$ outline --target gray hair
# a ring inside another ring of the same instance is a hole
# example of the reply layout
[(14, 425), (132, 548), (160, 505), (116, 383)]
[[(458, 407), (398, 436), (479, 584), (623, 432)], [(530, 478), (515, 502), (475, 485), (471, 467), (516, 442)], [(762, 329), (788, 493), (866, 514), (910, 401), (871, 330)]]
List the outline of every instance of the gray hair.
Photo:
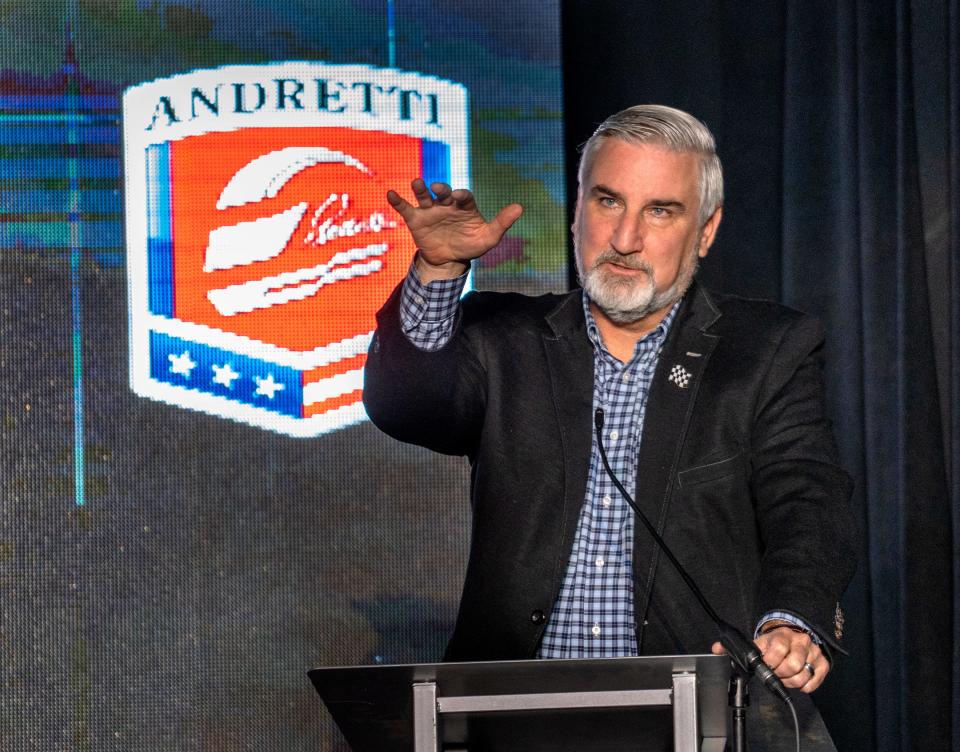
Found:
[(611, 116), (602, 123), (583, 146), (578, 172), (578, 181), (581, 185), (603, 140), (610, 138), (617, 138), (632, 144), (652, 143), (677, 152), (691, 152), (700, 155), (700, 172), (699, 191), (700, 205), (698, 221), (701, 227), (723, 202), (723, 179), (721, 163), (716, 153), (715, 139), (706, 125), (688, 113), (667, 105), (635, 105)]

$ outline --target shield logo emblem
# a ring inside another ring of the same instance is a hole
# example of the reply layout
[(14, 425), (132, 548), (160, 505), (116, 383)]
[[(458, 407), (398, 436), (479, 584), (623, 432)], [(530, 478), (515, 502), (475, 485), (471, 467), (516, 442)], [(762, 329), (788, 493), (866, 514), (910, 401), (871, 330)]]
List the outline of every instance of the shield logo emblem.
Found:
[(386, 203), (386, 190), (407, 184), (412, 176), (466, 185), (466, 98), (462, 87), (428, 77), (364, 67), (301, 63), (227, 68), (199, 72), (134, 87), (124, 95), (131, 338), (131, 384), (137, 394), (295, 436), (316, 436), (362, 420), (362, 370), (378, 309), (405, 275), (415, 247), (403, 224)]

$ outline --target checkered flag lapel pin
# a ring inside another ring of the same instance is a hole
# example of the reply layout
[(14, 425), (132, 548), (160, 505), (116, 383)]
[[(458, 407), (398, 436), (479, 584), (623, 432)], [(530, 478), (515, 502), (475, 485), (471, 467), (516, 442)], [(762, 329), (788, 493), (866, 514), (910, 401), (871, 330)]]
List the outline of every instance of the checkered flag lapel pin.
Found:
[(687, 389), (693, 374), (678, 363), (671, 368), (668, 380), (681, 389)]

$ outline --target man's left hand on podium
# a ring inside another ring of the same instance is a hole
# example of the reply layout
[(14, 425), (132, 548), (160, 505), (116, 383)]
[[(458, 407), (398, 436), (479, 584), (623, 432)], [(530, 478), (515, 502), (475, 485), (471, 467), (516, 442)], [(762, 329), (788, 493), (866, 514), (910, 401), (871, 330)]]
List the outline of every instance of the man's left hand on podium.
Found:
[[(764, 661), (776, 674), (787, 688), (799, 689), (805, 693), (811, 693), (821, 685), (831, 669), (830, 663), (818, 645), (814, 643), (809, 634), (792, 625), (785, 624), (781, 626), (765, 625), (763, 632), (754, 641), (761, 653)], [(711, 649), (714, 654), (720, 655), (725, 653), (721, 643), (715, 642)]]

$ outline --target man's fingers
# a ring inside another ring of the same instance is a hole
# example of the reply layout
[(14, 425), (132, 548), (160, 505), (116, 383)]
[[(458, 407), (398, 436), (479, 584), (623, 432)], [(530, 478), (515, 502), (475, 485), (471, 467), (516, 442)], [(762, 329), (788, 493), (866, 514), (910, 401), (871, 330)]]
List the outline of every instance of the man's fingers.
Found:
[(765, 663), (776, 672), (778, 676), (783, 676), (782, 672), (786, 671), (790, 674), (795, 673), (786, 666), (781, 665), (789, 656), (791, 652), (791, 647), (789, 642), (775, 640), (771, 640), (765, 645), (759, 646)]
[[(763, 654), (763, 660), (777, 675), (786, 687), (800, 690), (805, 693), (811, 693), (821, 685), (832, 667), (818, 645), (809, 641), (797, 640), (797, 654), (785, 647), (782, 641), (768, 641), (761, 638), (756, 641), (760, 650), (767, 649)], [(711, 647), (711, 652), (716, 655), (727, 654), (720, 642), (714, 642)], [(792, 669), (799, 666), (797, 670)]]
[(434, 203), (443, 206), (447, 206), (453, 203), (452, 189), (447, 183), (435, 182), (430, 185), (431, 191), (435, 194)]
[[(477, 211), (475, 199), (471, 191), (464, 189), (452, 190), (448, 183), (432, 183), (429, 188), (422, 179), (416, 179), (411, 182), (411, 189), (420, 209), (428, 209), (436, 205), (443, 206), (455, 206), (458, 210), (471, 211)], [(392, 205), (396, 208), (398, 207), (394, 200), (390, 199)]]
[(769, 666), (782, 678), (790, 676), (799, 671), (805, 661), (800, 658), (805, 657), (810, 649), (814, 645), (809, 635), (784, 627), (770, 632), (758, 638), (755, 642), (763, 655), (765, 663)]
[(476, 201), (472, 192), (466, 189), (457, 189), (452, 192), (451, 196), (453, 202), (457, 208), (463, 211), (477, 211)]
[(794, 675), (782, 677), (784, 685), (790, 688), (799, 689), (806, 693), (812, 692), (822, 684), (830, 670), (830, 664), (818, 646), (812, 645), (801, 664), (799, 669)]
[(491, 224), (499, 228), (501, 234), (506, 233), (509, 229), (520, 217), (523, 213), (524, 209), (521, 205), (515, 203), (505, 207), (491, 220)]
[(813, 675), (809, 681), (803, 685), (802, 691), (806, 693), (812, 692), (818, 688), (826, 678), (831, 669), (831, 663), (818, 647), (818, 656), (813, 660), (809, 661), (813, 668)]
[(418, 178), (411, 182), (411, 188), (420, 208), (430, 208), (434, 203), (432, 194), (423, 180)]
[(401, 216), (404, 220), (408, 220), (412, 214), (416, 211), (414, 207), (395, 191), (389, 190), (386, 195), (387, 201)]
[(780, 662), (774, 671), (783, 679), (802, 675), (809, 653), (807, 650), (802, 650), (794, 649), (789, 652)]
[(393, 190), (387, 192), (387, 201), (402, 217), (417, 243), (423, 257), (430, 263), (437, 265), (455, 260), (460, 261), (477, 258), (498, 244), (503, 236), (524, 212), (520, 204), (510, 204), (504, 208), (488, 223), (479, 212), (474, 195), (467, 189), (452, 190), (449, 184), (436, 181), (429, 186), (419, 177), (410, 183), (415, 202), (411, 204)]
[(822, 684), (830, 670), (830, 664), (821, 650), (806, 633), (799, 633), (787, 628), (781, 628), (773, 631), (757, 639), (756, 643), (763, 654), (763, 660), (775, 673), (787, 688), (798, 689), (806, 693), (812, 692)]
[(808, 669), (805, 664), (801, 671), (790, 677), (781, 678), (784, 686), (793, 689), (799, 689), (805, 693), (810, 693), (816, 690), (823, 682), (829, 670), (829, 662), (822, 662), (807, 661), (812, 669)]

